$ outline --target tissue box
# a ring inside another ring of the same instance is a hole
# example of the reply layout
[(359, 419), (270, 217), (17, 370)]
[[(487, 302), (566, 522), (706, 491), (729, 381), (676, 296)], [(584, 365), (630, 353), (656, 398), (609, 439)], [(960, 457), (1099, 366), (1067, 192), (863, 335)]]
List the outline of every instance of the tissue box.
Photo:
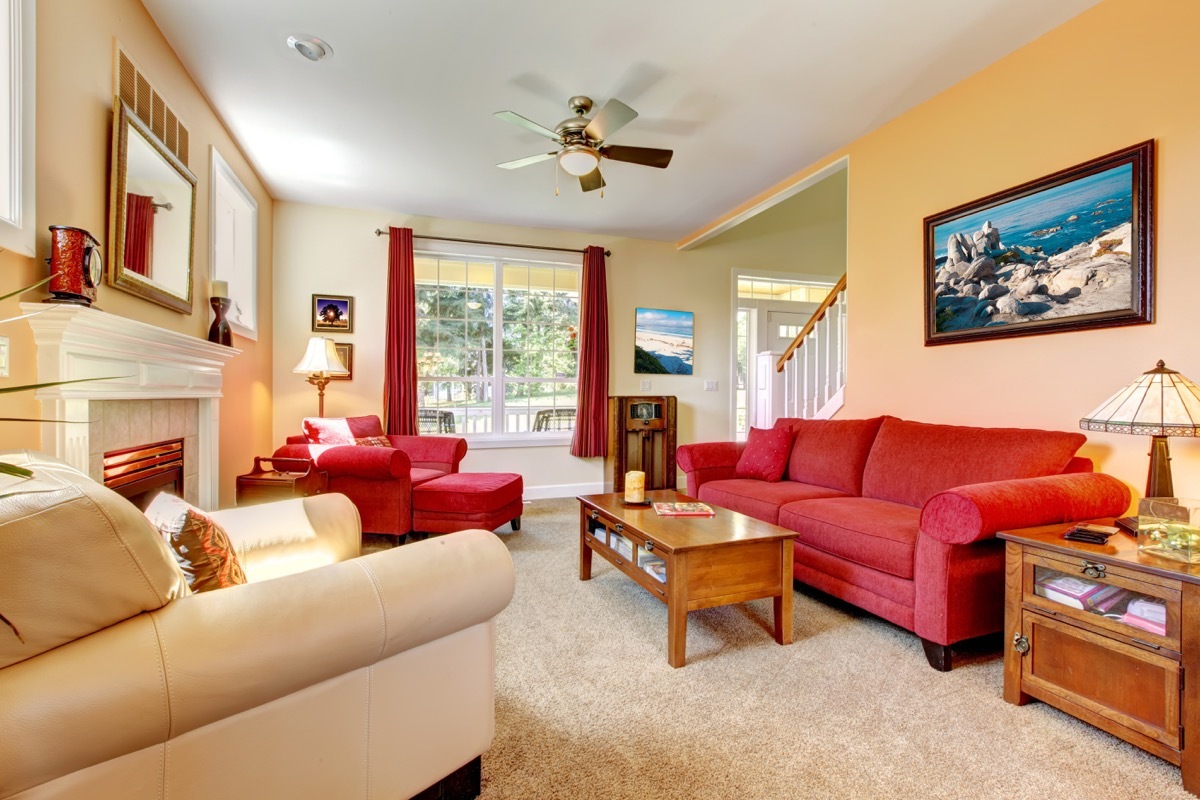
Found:
[(1139, 501), (1138, 526), (1138, 544), (1140, 552), (1189, 563), (1200, 563), (1200, 499), (1158, 498), (1146, 498)]

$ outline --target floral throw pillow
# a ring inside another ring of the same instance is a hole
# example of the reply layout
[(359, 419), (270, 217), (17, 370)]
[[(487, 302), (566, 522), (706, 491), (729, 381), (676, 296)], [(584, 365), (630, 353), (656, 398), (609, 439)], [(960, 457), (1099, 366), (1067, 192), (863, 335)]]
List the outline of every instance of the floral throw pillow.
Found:
[(163, 493), (157, 496), (146, 510), (145, 515), (158, 530), (170, 547), (192, 590), (198, 592), (247, 583), (246, 578), (233, 546), (224, 530), (208, 515), (177, 497)]
[(751, 428), (745, 448), (735, 467), (735, 475), (739, 478), (751, 478), (771, 482), (780, 482), (786, 469), (791, 450), (794, 434), (790, 428), (781, 428), (767, 429)]
[(371, 436), (367, 437), (360, 437), (355, 439), (355, 444), (359, 446), (392, 447), (391, 442), (386, 436)]

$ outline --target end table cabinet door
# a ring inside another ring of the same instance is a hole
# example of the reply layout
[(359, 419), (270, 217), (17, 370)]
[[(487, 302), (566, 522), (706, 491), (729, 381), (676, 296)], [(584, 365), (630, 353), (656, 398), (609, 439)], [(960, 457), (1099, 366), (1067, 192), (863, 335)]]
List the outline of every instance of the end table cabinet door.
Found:
[(1039, 689), (1057, 696), (1078, 707), (1176, 750), (1180, 749), (1180, 663), (1173, 659), (1034, 612), (1023, 614), (1022, 631), (1030, 646), (1022, 660), (1021, 676), (1026, 689)]

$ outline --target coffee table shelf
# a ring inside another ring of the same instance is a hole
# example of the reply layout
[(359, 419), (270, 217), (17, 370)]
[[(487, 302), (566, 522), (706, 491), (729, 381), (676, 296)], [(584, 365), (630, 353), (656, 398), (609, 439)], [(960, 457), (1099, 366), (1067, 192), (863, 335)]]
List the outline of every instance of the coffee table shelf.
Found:
[[(651, 507), (624, 506), (621, 493), (580, 496), (580, 580), (591, 579), (592, 553), (597, 553), (668, 606), (668, 662), (675, 668), (686, 662), (686, 626), (688, 611), (770, 597), (774, 600), (774, 637), (781, 645), (792, 642), (792, 568), (793, 532), (719, 507), (713, 517), (659, 517)], [(639, 566), (639, 553), (660, 558), (665, 564), (665, 581), (659, 581)], [(695, 502), (671, 489), (646, 492), (647, 500), (666, 502)], [(614, 547), (618, 536), (630, 542), (628, 554)]]

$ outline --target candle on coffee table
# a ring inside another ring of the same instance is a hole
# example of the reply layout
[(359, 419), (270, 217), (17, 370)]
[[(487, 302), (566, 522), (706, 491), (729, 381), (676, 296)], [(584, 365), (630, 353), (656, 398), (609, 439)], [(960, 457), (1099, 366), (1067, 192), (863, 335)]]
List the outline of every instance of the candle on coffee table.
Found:
[(641, 503), (645, 502), (645, 473), (640, 471), (629, 471), (625, 477), (625, 502), (630, 503)]

